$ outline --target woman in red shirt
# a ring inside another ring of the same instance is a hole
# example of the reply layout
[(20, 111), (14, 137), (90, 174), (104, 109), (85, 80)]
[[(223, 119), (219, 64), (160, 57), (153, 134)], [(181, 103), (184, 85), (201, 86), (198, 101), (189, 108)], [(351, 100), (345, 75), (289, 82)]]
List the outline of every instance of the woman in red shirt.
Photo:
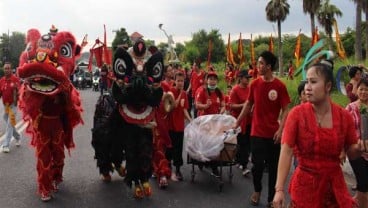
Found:
[[(204, 115), (215, 114), (223, 114), (225, 111), (225, 105), (224, 96), (220, 89), (217, 87), (218, 77), (216, 73), (214, 72), (209, 72), (207, 75), (207, 87), (199, 88), (196, 97), (196, 107), (198, 111), (198, 116)], [(212, 170), (212, 174), (217, 177), (219, 177), (219, 172), (216, 165), (211, 165)]]
[(312, 65), (307, 71), (307, 81), (305, 87), (305, 92), (309, 101), (293, 108), (287, 118), (282, 136), (282, 144), (277, 175), (277, 181), (275, 187), (275, 194), (273, 202), (274, 207), (282, 207), (285, 201), (284, 188), (291, 164), (293, 152), (298, 160), (298, 165), (290, 181), (289, 190), (291, 201), (291, 207), (296, 207), (301, 208), (305, 207), (322, 208), (331, 207), (350, 208), (354, 207), (355, 203), (347, 189), (342, 170), (341, 170), (339, 157), (342, 149), (346, 150), (350, 157), (357, 157), (359, 149), (353, 119), (346, 110), (335, 104), (331, 100), (329, 96), (332, 88), (333, 78), (332, 63), (325, 61)]

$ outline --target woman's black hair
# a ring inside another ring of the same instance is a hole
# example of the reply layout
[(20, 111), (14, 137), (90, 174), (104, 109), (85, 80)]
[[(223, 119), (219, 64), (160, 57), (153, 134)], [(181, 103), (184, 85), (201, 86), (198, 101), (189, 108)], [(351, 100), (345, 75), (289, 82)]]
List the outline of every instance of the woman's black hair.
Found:
[[(223, 99), (223, 96), (220, 89), (219, 89), (217, 86), (215, 90), (214, 90), (218, 98), (221, 100)], [(208, 87), (207, 90), (208, 95), (210, 95), (210, 90)]]
[(360, 67), (356, 66), (352, 66), (349, 70), (349, 77), (351, 78), (355, 77), (355, 76), (357, 72), (358, 71), (363, 72), (363, 69)]
[(298, 91), (298, 95), (300, 96), (305, 87), (306, 81), (302, 80), (298, 86), (297, 91)]
[(334, 65), (332, 61), (330, 60), (323, 60), (319, 62), (314, 64), (310, 67), (306, 70), (308, 70), (313, 67), (316, 68), (317, 74), (321, 74), (325, 79), (325, 83), (331, 82), (332, 85), (334, 82), (333, 73), (333, 69)]
[(358, 82), (357, 87), (357, 88), (362, 84), (366, 85), (367, 87), (368, 85), (368, 78), (363, 78)]

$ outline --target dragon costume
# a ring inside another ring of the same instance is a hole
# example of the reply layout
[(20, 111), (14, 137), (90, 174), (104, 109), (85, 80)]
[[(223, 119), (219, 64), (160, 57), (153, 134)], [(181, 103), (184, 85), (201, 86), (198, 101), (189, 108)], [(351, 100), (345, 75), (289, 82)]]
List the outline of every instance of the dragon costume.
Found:
[(24, 82), (20, 91), (19, 107), (23, 113), (23, 119), (29, 123), (25, 131), (31, 135), (31, 145), (36, 148), (38, 183), (38, 191), (44, 201), (50, 200), (52, 191), (57, 191), (57, 185), (63, 180), (62, 175), (64, 164), (64, 146), (69, 150), (75, 147), (73, 140), (73, 128), (78, 124), (83, 123), (81, 115), (82, 110), (81, 103), (78, 91), (72, 85), (69, 78), (74, 70), (76, 57), (80, 54), (81, 48), (77, 43), (73, 35), (69, 32), (64, 31), (60, 32), (53, 26), (48, 34), (43, 35), (36, 29), (31, 29), (27, 32), (26, 43), (26, 49), (21, 53), (19, 67), (17, 73)]

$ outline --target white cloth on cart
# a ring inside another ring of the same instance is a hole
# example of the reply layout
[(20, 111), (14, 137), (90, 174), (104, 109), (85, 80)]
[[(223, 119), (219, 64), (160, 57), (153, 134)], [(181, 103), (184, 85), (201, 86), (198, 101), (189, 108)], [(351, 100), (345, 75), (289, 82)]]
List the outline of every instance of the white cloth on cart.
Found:
[(234, 129), (232, 128), (235, 126), (236, 120), (233, 116), (220, 114), (215, 114), (209, 115), (200, 116), (195, 119), (187, 125), (184, 131), (185, 149), (190, 157), (194, 159), (202, 162), (206, 162), (216, 158), (224, 147), (224, 142), (235, 143), (236, 145), (236, 138), (237, 134), (241, 131), (240, 128)]

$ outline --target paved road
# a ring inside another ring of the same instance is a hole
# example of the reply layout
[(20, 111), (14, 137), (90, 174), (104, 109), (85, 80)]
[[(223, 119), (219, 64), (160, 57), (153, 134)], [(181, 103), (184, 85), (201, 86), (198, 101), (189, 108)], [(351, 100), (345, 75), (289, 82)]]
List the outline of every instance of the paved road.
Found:
[[(81, 95), (85, 111), (83, 115), (85, 124), (76, 128), (75, 133), (76, 148), (71, 152), (71, 156), (66, 157), (64, 173), (64, 182), (61, 184), (59, 192), (55, 194), (55, 198), (51, 201), (47, 203), (42, 202), (36, 194), (36, 178), (34, 149), (28, 145), (29, 139), (26, 135), (21, 147), (17, 148), (12, 144), (10, 154), (0, 153), (0, 208), (7, 208), (45, 207), (80, 208), (119, 207), (137, 208), (135, 207), (160, 208), (186, 208), (190, 207), (197, 208), (224, 208), (253, 207), (248, 203), (248, 199), (253, 189), (251, 184), (251, 177), (247, 178), (243, 177), (240, 170), (234, 167), (234, 177), (231, 184), (227, 178), (227, 168), (224, 174), (226, 178), (223, 191), (219, 193), (217, 183), (205, 172), (197, 171), (194, 183), (190, 182), (190, 165), (185, 165), (183, 172), (185, 179), (183, 182), (171, 182), (167, 190), (159, 190), (153, 178), (151, 182), (153, 189), (153, 197), (140, 200), (136, 200), (132, 198), (132, 191), (123, 183), (123, 179), (114, 174), (112, 183), (104, 183), (100, 180), (96, 164), (93, 158), (94, 153), (90, 144), (92, 121), (95, 103), (99, 94), (90, 90), (83, 90)], [(260, 208), (265, 207), (266, 201), (265, 191), (263, 191)], [(264, 176), (264, 185), (267, 180), (267, 173)]]

